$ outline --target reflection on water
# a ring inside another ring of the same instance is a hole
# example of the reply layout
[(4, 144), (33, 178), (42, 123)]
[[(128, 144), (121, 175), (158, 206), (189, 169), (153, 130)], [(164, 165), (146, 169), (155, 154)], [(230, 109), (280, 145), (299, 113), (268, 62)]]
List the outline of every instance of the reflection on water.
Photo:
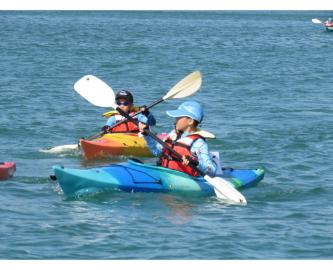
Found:
[(193, 205), (183, 200), (182, 198), (170, 195), (163, 195), (162, 200), (168, 208), (170, 210), (166, 217), (172, 224), (184, 224), (192, 220), (193, 214), (192, 216), (193, 210)]

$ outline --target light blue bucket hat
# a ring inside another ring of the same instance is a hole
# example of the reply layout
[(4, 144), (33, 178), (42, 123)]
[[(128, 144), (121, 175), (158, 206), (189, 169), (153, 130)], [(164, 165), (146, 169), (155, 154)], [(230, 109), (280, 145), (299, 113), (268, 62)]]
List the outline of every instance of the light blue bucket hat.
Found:
[(199, 122), (199, 123), (203, 120), (204, 114), (202, 106), (197, 102), (195, 101), (187, 101), (185, 102), (184, 102), (179, 106), (177, 110), (170, 110), (166, 111), (167, 115), (168, 115), (171, 117), (185, 117), (183, 116), (189, 117)]

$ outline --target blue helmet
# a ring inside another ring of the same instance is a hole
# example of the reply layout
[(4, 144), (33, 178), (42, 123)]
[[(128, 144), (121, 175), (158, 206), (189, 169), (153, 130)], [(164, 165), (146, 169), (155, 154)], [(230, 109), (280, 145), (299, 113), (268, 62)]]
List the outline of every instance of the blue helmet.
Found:
[(167, 114), (172, 117), (182, 117), (186, 116), (191, 118), (199, 122), (199, 123), (203, 120), (204, 114), (202, 106), (197, 102), (195, 101), (188, 101), (184, 102), (179, 106), (177, 110), (172, 110), (166, 111)]

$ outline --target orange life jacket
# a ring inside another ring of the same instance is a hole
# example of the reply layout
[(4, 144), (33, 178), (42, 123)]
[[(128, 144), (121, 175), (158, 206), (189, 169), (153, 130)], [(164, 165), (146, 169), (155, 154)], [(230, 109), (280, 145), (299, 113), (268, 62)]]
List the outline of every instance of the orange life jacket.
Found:
[[(109, 131), (111, 133), (139, 133), (139, 129), (138, 126), (133, 123), (129, 121), (127, 121), (123, 123), (116, 126)], [(122, 121), (124, 118), (118, 113), (116, 113), (112, 116), (115, 117), (116, 123)], [(129, 115), (131, 115), (131, 116), (137, 111), (131, 111)]]
[[(159, 164), (163, 167), (183, 172), (195, 177), (200, 176), (200, 173), (192, 167), (188, 165), (188, 166), (183, 165), (181, 161), (173, 154), (168, 150), (165, 147), (162, 152), (162, 156), (160, 158)], [(192, 154), (190, 150), (192, 145), (196, 140), (200, 138), (205, 139), (197, 134), (193, 134), (177, 140), (172, 140), (169, 136), (165, 141), (167, 144), (182, 156), (190, 156), (194, 161), (198, 161), (198, 158)]]

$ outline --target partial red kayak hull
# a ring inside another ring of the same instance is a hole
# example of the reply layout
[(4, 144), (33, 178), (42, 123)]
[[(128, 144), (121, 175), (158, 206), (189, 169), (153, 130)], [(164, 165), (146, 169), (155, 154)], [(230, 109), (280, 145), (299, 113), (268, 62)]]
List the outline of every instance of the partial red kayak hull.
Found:
[(13, 176), (15, 171), (16, 171), (16, 164), (13, 162), (0, 162), (0, 180), (5, 180)]

